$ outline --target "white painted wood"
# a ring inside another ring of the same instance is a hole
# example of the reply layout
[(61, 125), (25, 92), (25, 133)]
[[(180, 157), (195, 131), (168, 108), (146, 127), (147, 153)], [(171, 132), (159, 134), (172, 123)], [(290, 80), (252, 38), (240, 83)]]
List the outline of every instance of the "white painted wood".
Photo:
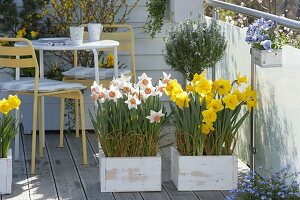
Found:
[(203, 0), (171, 0), (169, 1), (170, 17), (171, 21), (176, 22), (180, 22), (184, 21), (188, 18), (196, 18), (200, 15), (203, 15)]
[(10, 148), (8, 154), (7, 158), (0, 158), (0, 194), (9, 194), (11, 193), (12, 181), (12, 152)]
[(106, 157), (101, 149), (99, 151), (99, 162), (100, 178), (101, 192), (123, 192), (146, 191), (161, 191), (161, 157), (159, 153), (156, 157)]
[(179, 191), (204, 190), (229, 190), (233, 189), (237, 187), (237, 180), (238, 164), (236, 156), (181, 156), (177, 149), (171, 147), (171, 179), (176, 186)]
[(282, 67), (282, 49), (277, 49), (270, 52), (269, 52), (266, 50), (260, 50), (253, 48), (252, 47), (252, 52), (254, 56), (254, 58), (255, 64), (263, 68), (276, 67)]

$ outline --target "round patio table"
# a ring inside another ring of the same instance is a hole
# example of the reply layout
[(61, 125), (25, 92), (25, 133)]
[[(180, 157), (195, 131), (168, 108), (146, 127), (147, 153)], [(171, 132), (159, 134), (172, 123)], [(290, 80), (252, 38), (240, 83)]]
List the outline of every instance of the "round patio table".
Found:
[[(114, 77), (117, 78), (118, 76), (118, 59), (117, 48), (119, 45), (119, 41), (109, 40), (102, 40), (91, 42), (87, 41), (83, 41), (83, 44), (80, 45), (64, 44), (60, 41), (65, 41), (70, 38), (44, 38), (42, 39), (32, 41), (33, 46), (35, 50), (39, 50), (39, 55), (40, 79), (44, 79), (44, 51), (67, 51), (90, 50), (93, 52), (94, 56), (95, 80), (99, 85), (99, 70), (98, 63), (99, 65), (98, 52), (99, 49), (104, 50), (106, 49), (109, 50), (113, 49), (114, 59)], [(15, 159), (18, 160), (19, 158), (19, 136), (16, 136), (15, 143), (16, 150), (15, 153)], [(44, 126), (45, 122), (44, 111), (44, 97), (42, 97), (42, 112), (43, 118), (42, 122), (43, 126), (42, 134), (45, 135), (45, 131)], [(20, 71), (18, 68), (16, 71), (16, 80), (20, 79)], [(15, 46), (23, 46), (26, 44), (19, 43)], [(20, 114), (16, 113), (17, 120), (19, 120), (19, 115)], [(75, 67), (77, 64), (77, 58), (74, 63)], [(45, 136), (44, 139), (44, 146), (45, 144)]]

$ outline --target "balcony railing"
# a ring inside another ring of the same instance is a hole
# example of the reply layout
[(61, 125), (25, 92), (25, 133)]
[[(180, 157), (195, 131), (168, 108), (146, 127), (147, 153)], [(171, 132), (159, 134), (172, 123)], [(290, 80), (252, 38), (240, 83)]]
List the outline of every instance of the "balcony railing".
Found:
[[(268, 69), (256, 68), (253, 62), (251, 64), (250, 48), (244, 40), (247, 30), (221, 22), (220, 23), (224, 28), (228, 43), (229, 48), (227, 54), (216, 69), (223, 76), (232, 76), (233, 72), (241, 71), (251, 76), (252, 86), (257, 87), (259, 102), (258, 100), (259, 107), (248, 126), (244, 128), (245, 138), (241, 140), (244, 143), (238, 153), (242, 155), (246, 160), (249, 159), (249, 163), (252, 170), (256, 165), (258, 172), (263, 170), (257, 167), (263, 164), (263, 168), (267, 169), (271, 168), (278, 169), (290, 163), (295, 170), (300, 171), (300, 163), (298, 160), (300, 149), (294, 144), (294, 140), (300, 137), (299, 133), (300, 127), (295, 119), (299, 117), (300, 110), (299, 106), (293, 105), (285, 100), (284, 95), (288, 96), (292, 93), (296, 93), (297, 88), (292, 86), (298, 83), (294, 75), (300, 72), (298, 65), (299, 49), (294, 48), (287, 46), (283, 48), (283, 68), (272, 68)], [(213, 17), (218, 19), (218, 9), (228, 10), (243, 14), (247, 16), (258, 18), (264, 18), (273, 21), (280, 25), (300, 32), (300, 22), (298, 21), (252, 9), (216, 0), (205, 0), (206, 5), (213, 7)], [(294, 102), (300, 101), (300, 95), (293, 94)], [(245, 143), (249, 143), (250, 149), (245, 148)], [(289, 92), (283, 90), (283, 88), (289, 88)], [(245, 64), (249, 68), (242, 68)], [(284, 78), (278, 78), (283, 74)], [(248, 155), (242, 152), (246, 150)]]

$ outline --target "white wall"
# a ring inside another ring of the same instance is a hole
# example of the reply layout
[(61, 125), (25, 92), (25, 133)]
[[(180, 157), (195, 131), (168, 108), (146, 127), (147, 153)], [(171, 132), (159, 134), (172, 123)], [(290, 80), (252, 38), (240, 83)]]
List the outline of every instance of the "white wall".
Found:
[[(300, 125), (299, 121), (300, 117), (300, 90), (299, 86), (300, 68), (299, 62), (300, 50), (286, 45), (283, 49), (283, 67), (279, 68), (261, 68), (256, 65), (257, 79), (256, 85), (258, 98), (258, 107), (256, 113), (256, 146), (257, 150), (256, 159), (256, 169), (259, 173), (264, 174), (271, 168), (278, 170), (290, 164), (295, 171), (300, 171), (300, 147), (297, 142), (300, 141)], [(250, 78), (250, 46), (244, 40), (247, 30), (221, 22), (225, 32), (226, 37), (228, 41), (228, 47), (226, 51), (226, 55), (222, 61), (217, 65), (217, 77), (231, 78), (232, 79), (236, 77), (237, 72), (245, 74)], [(249, 163), (250, 125), (249, 119), (239, 131), (239, 141), (236, 151), (241, 158)]]

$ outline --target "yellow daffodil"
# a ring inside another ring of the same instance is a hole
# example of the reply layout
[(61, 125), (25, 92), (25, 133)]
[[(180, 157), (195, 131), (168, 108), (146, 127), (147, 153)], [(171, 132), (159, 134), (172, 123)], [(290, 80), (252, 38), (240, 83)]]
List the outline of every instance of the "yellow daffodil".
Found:
[(179, 85), (180, 87), (180, 85), (177, 81), (176, 79), (172, 79), (174, 80), (170, 80), (166, 87), (166, 95), (170, 96), (172, 93), (172, 91), (174, 87)]
[(39, 35), (39, 32), (37, 31), (31, 31), (30, 33), (32, 38), (34, 39), (35, 38)]
[(207, 135), (208, 134), (213, 130), (214, 130), (213, 125), (212, 123), (202, 123), (201, 127), (201, 131), (202, 133)]
[(257, 103), (256, 98), (257, 96), (256, 91), (252, 90), (250, 86), (248, 87), (247, 87), (244, 93), (243, 92), (244, 98), (247, 104), (248, 110), (251, 110), (251, 108), (256, 108)]
[(106, 59), (107, 67), (110, 68), (114, 66), (114, 56), (112, 54), (108, 54), (110, 55), (107, 55)]
[(222, 99), (225, 104), (225, 108), (230, 108), (228, 109), (234, 110), (237, 106), (239, 103), (237, 96), (233, 94), (229, 94)]
[(218, 86), (218, 81), (217, 80), (213, 82), (212, 85), (211, 92), (213, 92), (213, 93), (217, 91), (219, 84)]
[(256, 99), (248, 98), (250, 99), (247, 99), (246, 103), (247, 101), (247, 107), (250, 112), (251, 108), (256, 108), (257, 107), (257, 103)]
[(190, 92), (194, 93), (195, 91), (195, 86), (188, 84), (186, 86), (186, 91), (189, 92)]
[(183, 88), (182, 90), (181, 85), (177, 84), (173, 87), (173, 88), (171, 92), (171, 96), (170, 100), (175, 102), (178, 94), (181, 94), (183, 92)]
[(253, 98), (251, 99), (256, 99), (256, 91), (252, 90), (250, 85), (249, 87), (247, 87), (245, 91), (243, 93), (244, 99)]
[(193, 78), (192, 83), (197, 83), (195, 82), (202, 80), (203, 78), (204, 80), (206, 76), (206, 72), (205, 71), (203, 72), (199, 75), (198, 73), (195, 74)]
[(20, 99), (15, 95), (9, 95), (7, 102), (9, 103), (10, 107), (10, 109), (14, 109), (18, 110), (19, 108), (19, 106), (21, 103)]
[(202, 79), (198, 81), (197, 82), (195, 86), (195, 90), (197, 93), (203, 95), (201, 96), (206, 96), (210, 91), (211, 93), (212, 82), (210, 80)]
[(26, 28), (25, 27), (21, 29), (17, 32), (17, 36), (15, 37), (19, 38), (23, 38), (26, 34)]
[(101, 68), (103, 67), (103, 63), (99, 62), (98, 67)]
[(232, 87), (231, 84), (230, 80), (219, 79), (217, 82), (218, 88), (217, 86), (217, 90), (218, 94), (222, 96), (222, 95), (226, 95), (230, 93)]
[(239, 87), (242, 83), (247, 83), (247, 77), (245, 76), (241, 77), (240, 73), (238, 73), (236, 82)]
[(207, 105), (207, 109), (211, 109), (209, 108), (213, 109), (214, 112), (218, 112), (224, 109), (224, 106), (222, 104), (222, 100), (220, 99), (212, 99), (210, 103)]
[(203, 120), (203, 122), (208, 123), (212, 123), (216, 121), (217, 117), (217, 115), (212, 108), (209, 109), (202, 112)]
[(235, 89), (232, 94), (236, 95), (239, 102), (245, 101), (244, 100), (244, 93), (242, 93), (237, 89)]
[(176, 95), (175, 103), (176, 101), (176, 103), (179, 108), (183, 108), (185, 105), (185, 107), (189, 107), (189, 102), (190, 100), (188, 96), (188, 93), (184, 91), (185, 92), (182, 92)]
[(6, 113), (10, 112), (11, 108), (9, 103), (8, 100), (7, 101), (4, 97), (0, 102), (0, 112), (4, 114), (8, 114)]
[(212, 93), (208, 93), (205, 98), (206, 98), (205, 101), (206, 99), (206, 104), (210, 104), (211, 102), (214, 98), (214, 94)]

